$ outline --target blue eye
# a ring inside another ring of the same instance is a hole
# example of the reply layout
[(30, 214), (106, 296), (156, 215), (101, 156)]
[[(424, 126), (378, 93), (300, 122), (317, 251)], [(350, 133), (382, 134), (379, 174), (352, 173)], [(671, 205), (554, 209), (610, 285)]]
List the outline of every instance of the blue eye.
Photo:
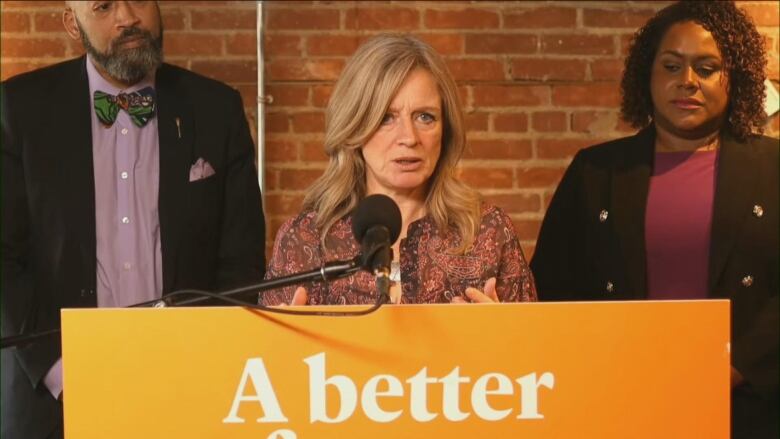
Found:
[(429, 113), (421, 113), (418, 117), (422, 122), (427, 124), (432, 123), (436, 121), (436, 117), (433, 115)]

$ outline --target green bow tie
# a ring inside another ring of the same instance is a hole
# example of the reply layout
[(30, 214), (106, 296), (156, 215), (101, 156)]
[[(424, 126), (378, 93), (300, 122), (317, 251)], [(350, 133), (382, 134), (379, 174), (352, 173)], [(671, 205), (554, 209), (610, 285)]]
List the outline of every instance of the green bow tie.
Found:
[(155, 114), (155, 102), (154, 89), (151, 87), (147, 87), (138, 91), (130, 93), (121, 93), (116, 96), (98, 90), (94, 92), (94, 106), (97, 116), (101, 123), (108, 127), (112, 126), (116, 119), (120, 109), (125, 110), (129, 115), (134, 124), (142, 128)]

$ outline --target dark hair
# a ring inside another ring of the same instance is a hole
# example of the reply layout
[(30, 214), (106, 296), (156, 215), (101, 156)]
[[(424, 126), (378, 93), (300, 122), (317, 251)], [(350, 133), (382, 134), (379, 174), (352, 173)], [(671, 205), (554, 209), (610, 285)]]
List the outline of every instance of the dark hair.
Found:
[(650, 82), (652, 66), (660, 41), (670, 26), (678, 22), (693, 21), (711, 33), (723, 57), (724, 67), (729, 83), (729, 105), (727, 111), (726, 124), (732, 135), (740, 140), (744, 140), (753, 133), (762, 133), (766, 116), (763, 110), (766, 55), (762, 38), (750, 18), (731, 1), (681, 1), (662, 9), (634, 34), (625, 64), (621, 85), (621, 117), (635, 128), (642, 128), (650, 124), (653, 113), (653, 104), (650, 91)]

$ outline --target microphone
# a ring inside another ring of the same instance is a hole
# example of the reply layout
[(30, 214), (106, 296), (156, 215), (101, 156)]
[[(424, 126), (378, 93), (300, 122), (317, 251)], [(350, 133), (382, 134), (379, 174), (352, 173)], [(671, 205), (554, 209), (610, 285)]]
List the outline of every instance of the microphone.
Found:
[(365, 198), (359, 203), (352, 216), (352, 231), (355, 238), (361, 245), (362, 263), (364, 267), (374, 273), (379, 294), (389, 298), (389, 276), (392, 259), (391, 245), (399, 238), (402, 220), (400, 211), (396, 203), (389, 197), (378, 193)]

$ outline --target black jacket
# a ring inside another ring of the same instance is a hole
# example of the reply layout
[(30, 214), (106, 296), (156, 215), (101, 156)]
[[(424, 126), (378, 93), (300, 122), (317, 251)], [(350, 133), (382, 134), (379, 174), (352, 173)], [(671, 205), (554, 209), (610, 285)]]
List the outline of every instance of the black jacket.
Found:
[[(733, 391), (733, 424), (735, 437), (777, 437), (778, 415), (778, 305), (779, 268), (778, 263), (778, 167), (778, 139), (757, 136), (742, 144), (725, 135), (722, 140), (717, 172), (712, 227), (708, 283), (711, 298), (730, 299), (732, 308), (732, 364), (745, 377), (747, 384)], [(635, 135), (584, 149), (576, 155), (558, 187), (545, 216), (531, 265), (540, 300), (640, 300), (647, 297), (646, 246), (644, 229), (649, 183), (653, 167), (655, 131), (649, 127)], [(761, 206), (761, 216), (754, 213), (754, 206)], [(606, 221), (601, 221), (602, 212), (606, 212)]]
[[(2, 83), (2, 286), (2, 333), (3, 337), (55, 328), (60, 326), (60, 308), (97, 306), (96, 282), (95, 187), (92, 155), (90, 99), (85, 56), (9, 79)], [(264, 274), (264, 224), (254, 158), (254, 149), (239, 93), (223, 84), (165, 63), (157, 70), (156, 85), (160, 164), (159, 209), (164, 294), (184, 287), (212, 290), (258, 281)], [(58, 336), (2, 353), (2, 438), (45, 438), (61, 423), (62, 407), (52, 397), (41, 380), (62, 353)], [(189, 183), (189, 169), (198, 158), (206, 159), (216, 171), (212, 177)], [(179, 118), (181, 137), (175, 125)]]

